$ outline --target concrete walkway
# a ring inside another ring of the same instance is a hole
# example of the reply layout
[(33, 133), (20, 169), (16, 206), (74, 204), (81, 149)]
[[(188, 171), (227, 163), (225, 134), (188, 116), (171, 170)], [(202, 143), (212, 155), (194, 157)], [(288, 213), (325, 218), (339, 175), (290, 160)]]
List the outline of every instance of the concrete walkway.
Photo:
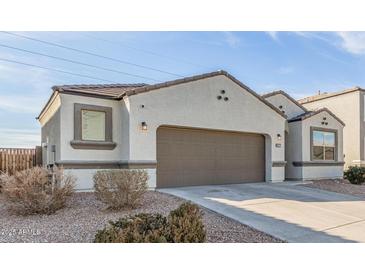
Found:
[(353, 196), (340, 194), (306, 187), (291, 183), (252, 183), (231, 185), (190, 187), (159, 189), (159, 191), (177, 196), (186, 199), (252, 227), (289, 242), (365, 242), (365, 200)]

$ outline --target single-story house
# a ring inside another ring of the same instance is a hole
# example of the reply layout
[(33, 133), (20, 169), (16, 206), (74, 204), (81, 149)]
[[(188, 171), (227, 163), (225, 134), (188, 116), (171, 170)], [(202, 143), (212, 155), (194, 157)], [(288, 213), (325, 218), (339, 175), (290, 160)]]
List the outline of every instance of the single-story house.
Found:
[(262, 97), (225, 71), (219, 71), (157, 84), (74, 85), (54, 86), (52, 95), (38, 117), (42, 127), (43, 160), (45, 166), (58, 165), (78, 177), (77, 190), (90, 190), (93, 186), (92, 176), (97, 170), (121, 168), (126, 169), (144, 168), (149, 174), (149, 187), (154, 188), (211, 184), (227, 184), (247, 182), (282, 182), (285, 178), (296, 179), (329, 178), (342, 177), (342, 132), (344, 124), (327, 109), (317, 112), (309, 112), (284, 93)]

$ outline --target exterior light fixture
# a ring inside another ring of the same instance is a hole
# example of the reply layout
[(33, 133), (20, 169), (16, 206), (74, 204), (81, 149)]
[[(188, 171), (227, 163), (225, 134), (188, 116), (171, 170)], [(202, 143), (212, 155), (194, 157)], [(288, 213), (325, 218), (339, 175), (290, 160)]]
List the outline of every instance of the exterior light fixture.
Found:
[(277, 134), (277, 139), (280, 141), (282, 137), (281, 138), (281, 134)]
[(143, 121), (141, 124), (141, 129), (145, 131), (147, 130), (147, 123)]

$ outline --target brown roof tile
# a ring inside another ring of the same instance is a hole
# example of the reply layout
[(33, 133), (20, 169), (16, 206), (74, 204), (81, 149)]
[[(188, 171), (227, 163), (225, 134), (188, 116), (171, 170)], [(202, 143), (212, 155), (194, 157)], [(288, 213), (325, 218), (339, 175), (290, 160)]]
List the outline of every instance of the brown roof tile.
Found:
[(135, 84), (118, 84), (96, 85), (66, 85), (56, 86), (52, 87), (53, 91), (57, 91), (61, 93), (80, 94), (97, 96), (110, 98), (117, 99), (128, 91), (137, 88), (142, 87), (148, 85), (143, 83), (139, 83)]
[[(219, 71), (207, 73), (190, 77), (183, 78), (179, 79), (156, 84), (151, 85), (143, 84), (144, 83), (136, 84), (121, 84), (99, 85), (66, 85), (56, 86), (52, 87), (53, 93), (50, 100), (55, 92), (85, 96), (99, 97), (107, 99), (121, 99), (125, 96), (130, 96), (175, 85), (186, 83), (216, 76), (221, 75), (225, 76), (246, 90), (262, 102), (278, 113), (280, 115), (285, 118), (287, 118), (285, 114), (284, 114), (269, 102), (231, 75), (225, 71), (219, 69)], [(46, 107), (50, 101), (48, 101), (46, 105), (43, 109), (38, 117), (39, 118), (42, 114)]]

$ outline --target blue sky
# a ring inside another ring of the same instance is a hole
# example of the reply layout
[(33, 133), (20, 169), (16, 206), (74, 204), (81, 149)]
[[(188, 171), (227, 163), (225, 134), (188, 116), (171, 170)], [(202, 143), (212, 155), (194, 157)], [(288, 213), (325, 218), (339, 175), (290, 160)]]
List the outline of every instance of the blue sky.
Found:
[[(153, 70), (104, 59), (32, 41), (0, 32), (0, 58), (86, 75), (119, 83), (152, 83), (180, 78), (174, 75), (188, 76), (223, 69), (228, 71), (241, 81), (260, 94), (279, 89), (285, 90), (296, 99), (313, 94), (319, 91), (336, 91), (355, 86), (365, 87), (365, 33), (359, 32), (23, 32), (19, 34), (121, 60), (127, 62), (164, 71), (160, 72)], [(51, 86), (63, 84), (101, 83), (105, 82), (7, 62), (0, 60), (0, 147), (32, 147), (40, 143), (40, 127), (35, 118), (51, 94)], [(151, 80), (74, 64), (7, 48), (3, 46), (9, 46), (64, 58), (154, 79)]]

